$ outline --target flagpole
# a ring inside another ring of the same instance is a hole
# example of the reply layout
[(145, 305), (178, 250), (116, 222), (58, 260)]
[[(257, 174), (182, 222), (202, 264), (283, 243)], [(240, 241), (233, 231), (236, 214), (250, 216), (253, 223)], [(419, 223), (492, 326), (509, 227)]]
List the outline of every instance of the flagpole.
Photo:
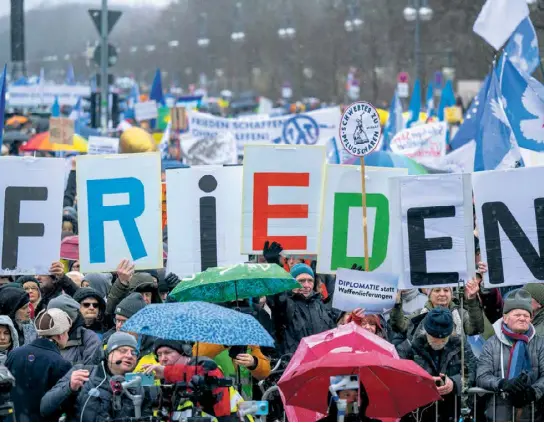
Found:
[(366, 187), (365, 168), (365, 163), (364, 156), (360, 157), (361, 169), (362, 195), (362, 202), (363, 224), (363, 232), (364, 254), (364, 268), (367, 273), (369, 270), (369, 262), (368, 239), (367, 211)]
[(101, 96), (100, 94), (101, 103), (101, 124), (102, 130), (106, 133), (108, 126), (108, 103), (109, 99), (108, 76), (108, 0), (102, 0), (101, 27), (101, 81), (100, 88)]

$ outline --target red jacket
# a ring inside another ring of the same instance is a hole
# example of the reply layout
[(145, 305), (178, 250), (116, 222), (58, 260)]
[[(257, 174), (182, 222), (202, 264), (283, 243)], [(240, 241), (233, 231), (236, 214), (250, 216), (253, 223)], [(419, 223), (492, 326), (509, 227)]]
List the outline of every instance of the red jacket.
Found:
[[(192, 377), (195, 375), (206, 375), (221, 378), (225, 377), (220, 369), (210, 370), (206, 371), (203, 366), (199, 366), (184, 364), (177, 364), (173, 365), (165, 366), (164, 375), (166, 383), (190, 382)], [(226, 387), (222, 388), (217, 388), (212, 391), (212, 394), (216, 396), (217, 400), (213, 407), (215, 417), (220, 417), (229, 416), (231, 413), (229, 388)]]

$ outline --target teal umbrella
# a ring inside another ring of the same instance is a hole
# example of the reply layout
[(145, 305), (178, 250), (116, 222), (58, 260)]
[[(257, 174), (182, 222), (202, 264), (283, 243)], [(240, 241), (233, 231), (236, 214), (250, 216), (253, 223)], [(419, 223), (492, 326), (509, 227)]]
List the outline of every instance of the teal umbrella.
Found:
[(276, 264), (240, 264), (226, 267), (211, 268), (181, 280), (169, 296), (176, 301), (180, 302), (193, 301), (202, 301), (214, 303), (228, 302), (253, 297), (260, 297), (300, 288), (300, 284), (286, 271)]

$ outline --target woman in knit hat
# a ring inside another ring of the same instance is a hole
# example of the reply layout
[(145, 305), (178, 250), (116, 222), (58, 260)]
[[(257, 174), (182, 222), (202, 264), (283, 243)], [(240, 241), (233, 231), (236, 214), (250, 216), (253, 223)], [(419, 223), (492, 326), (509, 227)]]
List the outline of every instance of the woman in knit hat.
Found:
[(453, 291), (451, 287), (439, 287), (430, 289), (428, 295), (428, 301), (422, 309), (417, 311), (410, 316), (404, 316), (402, 309), (402, 298), (399, 293), (397, 297), (397, 302), (391, 311), (389, 323), (394, 331), (405, 334), (410, 341), (418, 334), (423, 332), (422, 322), (426, 313), (436, 307), (444, 307), (449, 309), (452, 314), (456, 333), (467, 335), (476, 335), (484, 332), (484, 317), (482, 307), (477, 296), (479, 289), (479, 285), (476, 281), (472, 280), (465, 285), (465, 296), (464, 307), (462, 310), (453, 297)]
[(62, 358), (60, 350), (65, 347), (68, 340), (68, 332), (72, 322), (68, 315), (60, 309), (48, 309), (38, 315), (35, 321), (35, 325), (39, 338), (27, 345), (11, 352), (7, 360), (6, 365), (17, 381), (15, 388), (11, 392), (11, 397), (14, 403), (16, 421), (43, 421), (40, 411), (41, 398), (71, 369), (71, 364)]

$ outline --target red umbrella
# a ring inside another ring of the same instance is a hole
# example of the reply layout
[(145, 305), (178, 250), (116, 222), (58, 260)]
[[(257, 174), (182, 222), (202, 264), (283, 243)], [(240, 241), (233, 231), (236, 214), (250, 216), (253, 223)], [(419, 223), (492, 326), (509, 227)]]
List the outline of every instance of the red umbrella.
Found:
[(434, 381), (430, 375), (413, 361), (388, 357), (382, 354), (366, 352), (360, 353), (349, 353), (333, 350), (317, 360), (304, 364), (294, 370), (288, 378), (282, 378), (278, 383), (284, 399), (284, 404), (297, 406), (325, 414), (328, 408), (328, 394), (330, 382), (330, 377), (342, 375), (358, 375), (360, 381), (364, 386), (369, 398), (369, 405), (366, 411), (366, 415), (373, 418), (386, 417), (398, 418), (420, 407), (441, 399)]
[(73, 236), (69, 236), (63, 239), (61, 243), (61, 247), (60, 256), (62, 259), (71, 260), (79, 260), (79, 240), (77, 235)]
[[(303, 364), (314, 361), (333, 350), (340, 348), (345, 352), (375, 352), (386, 355), (393, 358), (398, 358), (397, 352), (394, 346), (380, 337), (364, 329), (360, 326), (352, 322), (348, 324), (340, 326), (334, 329), (310, 336), (302, 339), (280, 380), (280, 383), (287, 378)], [(324, 416), (311, 410), (302, 409), (298, 407), (290, 406), (286, 406), (285, 409), (288, 420), (292, 422), (315, 421)], [(283, 400), (285, 404), (285, 398)]]

